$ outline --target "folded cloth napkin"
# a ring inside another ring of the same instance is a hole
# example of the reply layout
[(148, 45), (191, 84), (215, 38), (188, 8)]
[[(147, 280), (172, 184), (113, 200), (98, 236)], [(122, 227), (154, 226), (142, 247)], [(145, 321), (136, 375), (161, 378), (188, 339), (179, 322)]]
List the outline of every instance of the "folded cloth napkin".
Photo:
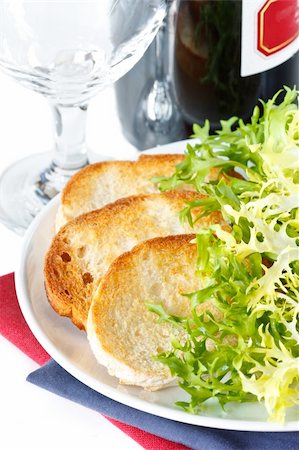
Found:
[[(188, 447), (195, 450), (284, 450), (299, 450), (299, 436), (297, 432), (275, 433), (229, 431), (207, 428), (185, 424), (162, 418), (134, 409), (110, 399), (87, 387), (68, 373), (54, 361), (50, 360), (45, 365), (28, 376), (28, 380), (50, 391), (88, 407), (114, 419), (113, 423), (131, 436), (145, 448), (153, 450), (182, 450)], [(29, 329), (25, 330), (24, 322), (19, 332), (19, 322), (21, 321), (20, 312), (16, 312), (18, 308), (13, 285), (13, 279), (11, 274), (0, 279), (0, 306), (2, 310), (0, 316), (0, 332), (18, 346), (22, 332), (22, 349), (28, 353), (24, 347), (28, 346), (29, 339), (33, 339), (34, 351), (32, 357), (42, 364), (47, 358), (31, 335)]]

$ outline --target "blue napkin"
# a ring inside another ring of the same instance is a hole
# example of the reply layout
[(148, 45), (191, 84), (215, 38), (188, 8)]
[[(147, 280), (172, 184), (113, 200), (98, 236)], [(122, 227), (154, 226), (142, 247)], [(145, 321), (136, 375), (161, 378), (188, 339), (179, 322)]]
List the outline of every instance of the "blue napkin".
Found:
[(163, 418), (129, 407), (104, 396), (88, 387), (73, 377), (54, 361), (50, 360), (49, 362), (28, 376), (27, 380), (60, 396), (64, 397), (112, 418), (177, 443), (183, 444), (188, 447), (195, 450), (299, 450), (299, 432), (279, 432), (275, 433), (230, 431), (214, 429), (186, 424)]

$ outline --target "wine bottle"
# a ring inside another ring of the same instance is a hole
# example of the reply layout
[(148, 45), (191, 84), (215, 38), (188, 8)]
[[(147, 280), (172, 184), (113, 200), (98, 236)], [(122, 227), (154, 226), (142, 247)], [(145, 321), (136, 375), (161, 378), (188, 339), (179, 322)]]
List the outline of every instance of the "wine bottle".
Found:
[(296, 0), (194, 0), (179, 2), (176, 25), (173, 73), (175, 96), (185, 120), (191, 126), (194, 122), (202, 124), (207, 119), (209, 119), (212, 131), (220, 127), (220, 120), (235, 115), (247, 120), (251, 116), (252, 110), (259, 98), (267, 99), (285, 85), (298, 86), (298, 38), (299, 20)]
[[(191, 135), (193, 123), (203, 124), (209, 118), (212, 132), (220, 128), (220, 120), (235, 116), (241, 117), (244, 121), (248, 120), (259, 99), (267, 100), (285, 85), (299, 88), (299, 40), (298, 36), (299, 24), (298, 0), (173, 0), (169, 25), (169, 44), (164, 53), (169, 70), (167, 76), (170, 81), (177, 108), (181, 115), (181, 125), (179, 133), (175, 139), (184, 139)], [(146, 83), (154, 76), (155, 54), (153, 44), (138, 64), (116, 84), (116, 93), (117, 105), (124, 133), (128, 140), (139, 149), (145, 149), (148, 145), (136, 129), (136, 118), (139, 113), (138, 100)], [(168, 142), (174, 140), (170, 133)]]
[(242, 31), (241, 40), (242, 44), (241, 51), (241, 76), (246, 77), (258, 73), (262, 74), (262, 86), (261, 97), (266, 100), (271, 97), (280, 89), (285, 85), (299, 89), (299, 7), (298, 0), (242, 0)]

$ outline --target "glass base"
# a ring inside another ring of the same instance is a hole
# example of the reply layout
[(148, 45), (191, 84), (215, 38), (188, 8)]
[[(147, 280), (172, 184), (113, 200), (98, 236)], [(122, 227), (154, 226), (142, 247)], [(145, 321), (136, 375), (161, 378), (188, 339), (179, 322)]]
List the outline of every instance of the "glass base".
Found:
[[(53, 161), (53, 152), (47, 152), (30, 156), (16, 162), (5, 170), (0, 178), (0, 220), (3, 224), (17, 233), (22, 235), (38, 213), (56, 194), (60, 192), (68, 180), (78, 170), (64, 170), (59, 168)], [(88, 153), (88, 161), (93, 162), (110, 159), (109, 157), (103, 157), (92, 153)]]

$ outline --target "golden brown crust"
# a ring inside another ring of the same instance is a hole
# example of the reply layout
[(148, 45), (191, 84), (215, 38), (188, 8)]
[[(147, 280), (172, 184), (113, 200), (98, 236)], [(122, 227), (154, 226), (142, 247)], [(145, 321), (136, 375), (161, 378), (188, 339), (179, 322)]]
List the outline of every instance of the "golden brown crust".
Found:
[(79, 171), (69, 180), (62, 193), (62, 213), (64, 222), (65, 222), (85, 212), (102, 207), (106, 203), (114, 201), (119, 198), (137, 194), (158, 192), (158, 188), (150, 180), (155, 176), (170, 176), (174, 171), (175, 166), (184, 160), (184, 154), (162, 154), (160, 155), (141, 155), (137, 161), (111, 161), (101, 162), (89, 165)]
[[(189, 233), (193, 229), (186, 223), (182, 224), (179, 220), (179, 213), (184, 207), (186, 201), (203, 198), (202, 194), (186, 191), (173, 191), (165, 193), (133, 196), (121, 199), (102, 208), (82, 215), (67, 223), (54, 238), (45, 259), (44, 274), (47, 294), (50, 304), (59, 315), (70, 317), (78, 328), (84, 329), (86, 322), (92, 294), (98, 286), (101, 279), (114, 259), (140, 242), (153, 237), (181, 233)], [(214, 223), (223, 223), (223, 219), (220, 213), (216, 212), (207, 217), (204, 217), (197, 222), (195, 229)]]
[(91, 179), (96, 179), (104, 172), (115, 169), (119, 170), (122, 173), (130, 173), (130, 177), (133, 177), (135, 172), (146, 170), (142, 175), (145, 179), (148, 172), (151, 177), (158, 175), (168, 176), (172, 174), (176, 165), (183, 161), (185, 157), (183, 154), (159, 154), (157, 155), (141, 155), (138, 160), (134, 161), (118, 160), (107, 161), (91, 164), (83, 168), (73, 175), (63, 190), (62, 195), (62, 204), (66, 205), (73, 200), (73, 196), (79, 197), (80, 193), (78, 189), (82, 190), (82, 194), (87, 189)]
[(155, 155), (147, 154), (142, 154), (139, 156), (138, 163), (140, 165), (146, 165), (147, 167), (156, 166), (168, 164), (170, 164), (172, 169), (174, 168), (174, 165), (176, 165), (183, 161), (185, 159), (185, 155), (183, 154), (153, 154)]

